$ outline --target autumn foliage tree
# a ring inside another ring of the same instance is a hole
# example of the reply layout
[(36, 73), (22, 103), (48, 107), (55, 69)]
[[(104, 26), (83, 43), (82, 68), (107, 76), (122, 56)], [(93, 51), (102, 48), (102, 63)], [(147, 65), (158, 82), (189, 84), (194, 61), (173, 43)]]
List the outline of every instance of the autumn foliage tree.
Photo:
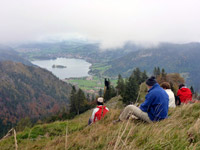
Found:
[(172, 73), (168, 74), (163, 70), (165, 69), (162, 69), (162, 73), (158, 76), (157, 77), (157, 81), (160, 85), (162, 82), (169, 82), (171, 86), (171, 88), (175, 95), (176, 95), (176, 94), (178, 90), (178, 88), (181, 83), (185, 83), (185, 79), (182, 77), (181, 76), (179, 73)]

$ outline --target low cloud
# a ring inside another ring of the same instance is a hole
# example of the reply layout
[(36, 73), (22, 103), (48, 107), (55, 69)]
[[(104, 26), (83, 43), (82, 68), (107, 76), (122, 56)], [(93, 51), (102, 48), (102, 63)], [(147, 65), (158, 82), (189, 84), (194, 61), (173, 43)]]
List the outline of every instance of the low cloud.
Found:
[(70, 0), (19, 0), (15, 1), (11, 0), (1, 1), (0, 10), (0, 18), (1, 22), (0, 27), (0, 43), (5, 43), (34, 41), (51, 39), (58, 40), (75, 38), (101, 42), (101, 47), (104, 48), (118, 47), (122, 46), (125, 41), (133, 41), (137, 43), (148, 43), (171, 42), (175, 43), (198, 42), (200, 41), (200, 29), (199, 31), (200, 23), (200, 0), (153, 0), (149, 1), (145, 0)]

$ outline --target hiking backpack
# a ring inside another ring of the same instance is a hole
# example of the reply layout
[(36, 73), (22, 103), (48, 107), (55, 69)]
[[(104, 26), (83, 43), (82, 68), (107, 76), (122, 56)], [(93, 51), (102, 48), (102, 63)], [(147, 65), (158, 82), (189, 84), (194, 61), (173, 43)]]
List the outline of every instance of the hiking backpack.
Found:
[[(106, 106), (97, 106), (98, 109), (99, 107), (99, 109), (95, 114), (93, 122), (98, 121), (96, 120), (101, 120), (101, 117), (104, 117), (105, 115), (108, 111), (106, 108)], [(103, 111), (102, 112), (102, 107), (103, 107)]]

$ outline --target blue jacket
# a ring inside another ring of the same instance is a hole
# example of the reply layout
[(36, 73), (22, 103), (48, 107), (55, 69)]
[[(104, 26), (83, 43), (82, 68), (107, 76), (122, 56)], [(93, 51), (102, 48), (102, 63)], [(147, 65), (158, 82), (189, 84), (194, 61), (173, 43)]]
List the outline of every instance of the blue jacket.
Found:
[(158, 121), (164, 119), (168, 117), (168, 110), (169, 98), (167, 93), (160, 87), (158, 83), (155, 83), (152, 88), (148, 91), (148, 93), (145, 98), (145, 102), (141, 104), (140, 109), (143, 111), (148, 113), (149, 118), (153, 121)]

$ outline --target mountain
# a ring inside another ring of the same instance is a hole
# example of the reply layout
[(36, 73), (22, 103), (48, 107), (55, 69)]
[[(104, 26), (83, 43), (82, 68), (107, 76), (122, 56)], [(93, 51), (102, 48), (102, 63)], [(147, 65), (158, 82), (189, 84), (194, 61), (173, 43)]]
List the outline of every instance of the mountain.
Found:
[(32, 66), (33, 64), (27, 60), (20, 56), (20, 54), (11, 48), (7, 46), (1, 45), (0, 46), (0, 62), (5, 61), (9, 61), (20, 62), (26, 65)]
[(82, 58), (89, 62), (93, 64), (90, 71), (91, 74), (99, 75), (100, 74), (105, 76), (116, 77), (119, 73), (126, 77), (130, 76), (134, 68), (138, 67), (142, 70), (146, 70), (150, 76), (155, 66), (156, 67), (164, 68), (166, 72), (171, 73), (175, 72), (180, 73), (184, 76), (188, 85), (194, 87), (196, 91), (200, 92), (200, 86), (197, 81), (200, 74), (200, 67), (199, 63), (200, 51), (200, 43), (175, 44), (169, 43), (162, 43), (155, 47), (147, 48), (142, 47), (130, 42), (125, 43), (123, 47), (104, 50), (100, 50), (100, 44), (96, 43), (92, 43), (76, 41), (64, 41), (66, 42), (54, 43), (46, 43), (22, 45), (18, 47), (20, 54), (29, 59), (32, 58), (48, 58), (65, 57)]
[(14, 48), (19, 52), (19, 53), (28, 59), (50, 59), (60, 57), (65, 57), (82, 58), (86, 60), (91, 63), (101, 63), (103, 62), (112, 60), (123, 56), (129, 53), (129, 52), (136, 51), (140, 48), (134, 44), (130, 42), (125, 43), (123, 47), (110, 49), (102, 50), (99, 43), (95, 43), (76, 41), (62, 41), (64, 42), (52, 43), (33, 43), (20, 45)]
[(200, 76), (200, 67), (199, 63), (200, 53), (200, 43), (178, 44), (163, 43), (158, 46), (154, 48), (150, 48), (132, 52), (127, 55), (108, 62), (106, 64), (112, 66), (103, 74), (110, 76), (118, 76), (116, 75), (121, 74), (124, 76), (129, 76), (132, 72), (134, 68), (138, 67), (142, 70), (145, 70), (151, 74), (155, 66), (156, 67), (164, 68), (166, 72), (171, 73), (175, 72), (182, 73), (186, 78), (187, 83), (190, 85), (194, 86), (196, 90), (200, 90), (200, 85), (195, 81), (198, 81), (198, 77)]
[(5, 61), (0, 63), (0, 122), (0, 134), (6, 133), (7, 129), (14, 125), (21, 119), (27, 117), (31, 119), (37, 119), (53, 114), (57, 113), (59, 110), (68, 108), (69, 104), (69, 99), (72, 86), (60, 80), (48, 71), (37, 67), (31, 66), (27, 66), (23, 64), (9, 61)]
[[(17, 132), (18, 149), (37, 150), (41, 150), (45, 149), (52, 150), (60, 149), (79, 150), (127, 150), (181, 150), (185, 149), (198, 150), (200, 149), (200, 118), (199, 120), (200, 107), (199, 103), (180, 106), (169, 110), (169, 118), (156, 123), (147, 124), (138, 120), (130, 120), (123, 122), (118, 122), (117, 124), (113, 124), (113, 120), (118, 119), (120, 112), (124, 108), (119, 108), (119, 102), (113, 99), (106, 104), (110, 111), (103, 119), (89, 126), (87, 124), (88, 119), (91, 115), (92, 111), (87, 111), (86, 113), (82, 114), (71, 120), (58, 121), (48, 124), (38, 124), (31, 128), (27, 128), (22, 132)], [(13, 135), (10, 137), (0, 141), (1, 150), (15, 149), (15, 145)], [(115, 104), (118, 108), (114, 107)]]

